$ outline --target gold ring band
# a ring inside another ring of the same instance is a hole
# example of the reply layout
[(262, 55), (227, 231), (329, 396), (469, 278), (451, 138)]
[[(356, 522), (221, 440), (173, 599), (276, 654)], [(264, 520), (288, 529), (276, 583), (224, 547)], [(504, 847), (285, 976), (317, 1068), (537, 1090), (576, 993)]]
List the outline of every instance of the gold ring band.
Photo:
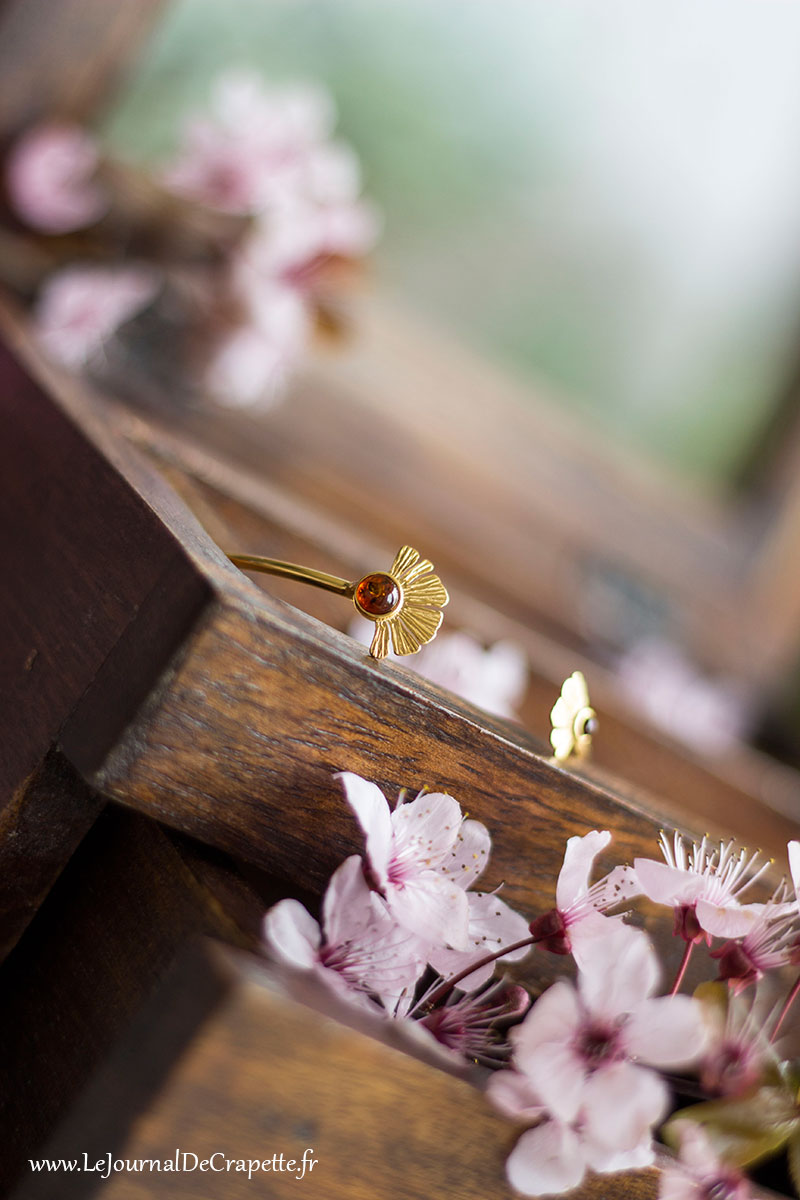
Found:
[(398, 656), (415, 653), (434, 638), (443, 620), (442, 610), (449, 601), (449, 595), (429, 560), (420, 558), (419, 553), (410, 546), (402, 546), (388, 570), (372, 572), (353, 582), (310, 568), (265, 557), (234, 554), (227, 556), (238, 569), (290, 578), (352, 599), (358, 613), (375, 623), (376, 628), (369, 650), (372, 656), (379, 659), (387, 656), (391, 647)]

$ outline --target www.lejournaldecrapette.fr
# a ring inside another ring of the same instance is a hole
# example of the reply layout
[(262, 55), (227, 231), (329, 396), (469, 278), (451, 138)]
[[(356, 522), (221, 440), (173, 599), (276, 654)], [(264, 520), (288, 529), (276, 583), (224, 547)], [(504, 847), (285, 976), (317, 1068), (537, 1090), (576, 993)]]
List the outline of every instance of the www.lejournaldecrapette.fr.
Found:
[(248, 1179), (262, 1172), (275, 1172), (292, 1174), (299, 1180), (310, 1174), (319, 1161), (313, 1157), (313, 1148), (307, 1148), (301, 1158), (289, 1158), (283, 1153), (276, 1153), (266, 1158), (234, 1158), (219, 1150), (205, 1159), (193, 1152), (176, 1149), (173, 1157), (161, 1159), (155, 1158), (132, 1159), (116, 1157), (110, 1152), (98, 1160), (86, 1153), (76, 1159), (29, 1159), (31, 1171), (43, 1173), (97, 1173), (99, 1178), (105, 1180), (113, 1173), (143, 1173), (164, 1172), (181, 1173), (202, 1172), (246, 1174)]

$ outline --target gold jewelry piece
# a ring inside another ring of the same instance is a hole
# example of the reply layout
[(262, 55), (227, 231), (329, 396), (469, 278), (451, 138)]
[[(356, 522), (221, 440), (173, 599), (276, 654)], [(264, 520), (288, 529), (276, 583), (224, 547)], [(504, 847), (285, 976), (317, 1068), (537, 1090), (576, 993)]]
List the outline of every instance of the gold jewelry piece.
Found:
[(374, 658), (382, 659), (389, 653), (390, 639), (396, 655), (413, 654), (434, 638), (443, 620), (442, 610), (449, 601), (449, 595), (430, 562), (421, 558), (416, 550), (408, 546), (402, 546), (388, 571), (373, 572), (354, 582), (349, 581), (309, 568), (268, 558), (243, 555), (228, 555), (230, 561), (242, 570), (259, 572), (291, 578), (351, 598), (358, 613), (374, 622), (376, 627), (369, 651)]
[(562, 685), (561, 694), (550, 714), (552, 728), (550, 738), (555, 758), (561, 762), (573, 756), (586, 757), (591, 750), (592, 738), (598, 727), (596, 711), (591, 707), (585, 678), (580, 671), (575, 671)]

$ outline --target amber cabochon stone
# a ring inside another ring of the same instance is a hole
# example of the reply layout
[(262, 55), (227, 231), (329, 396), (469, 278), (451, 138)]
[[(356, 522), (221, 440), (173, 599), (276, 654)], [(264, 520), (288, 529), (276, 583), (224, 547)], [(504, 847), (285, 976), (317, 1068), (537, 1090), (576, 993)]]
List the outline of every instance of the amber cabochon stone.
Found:
[(356, 586), (355, 599), (357, 607), (368, 616), (375, 617), (390, 615), (398, 606), (401, 599), (400, 587), (390, 575), (383, 573), (373, 573), (363, 578)]

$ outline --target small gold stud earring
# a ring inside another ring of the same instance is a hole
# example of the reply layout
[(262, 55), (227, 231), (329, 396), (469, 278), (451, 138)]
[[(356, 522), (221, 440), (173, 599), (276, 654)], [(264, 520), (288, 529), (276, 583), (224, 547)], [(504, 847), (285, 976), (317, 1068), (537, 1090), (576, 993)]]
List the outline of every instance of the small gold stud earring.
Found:
[(309, 568), (260, 556), (228, 555), (230, 561), (240, 569), (291, 578), (351, 598), (358, 613), (374, 622), (376, 627), (369, 650), (373, 657), (380, 659), (388, 655), (391, 645), (397, 655), (413, 654), (435, 637), (443, 620), (442, 610), (449, 601), (448, 592), (434, 571), (433, 564), (409, 546), (402, 546), (387, 571), (373, 572), (352, 582)]
[(585, 757), (591, 752), (592, 738), (599, 726), (595, 710), (591, 707), (585, 678), (580, 671), (575, 671), (562, 685), (561, 694), (551, 711), (550, 718), (552, 727), (550, 737), (555, 759), (563, 762), (571, 757)]

